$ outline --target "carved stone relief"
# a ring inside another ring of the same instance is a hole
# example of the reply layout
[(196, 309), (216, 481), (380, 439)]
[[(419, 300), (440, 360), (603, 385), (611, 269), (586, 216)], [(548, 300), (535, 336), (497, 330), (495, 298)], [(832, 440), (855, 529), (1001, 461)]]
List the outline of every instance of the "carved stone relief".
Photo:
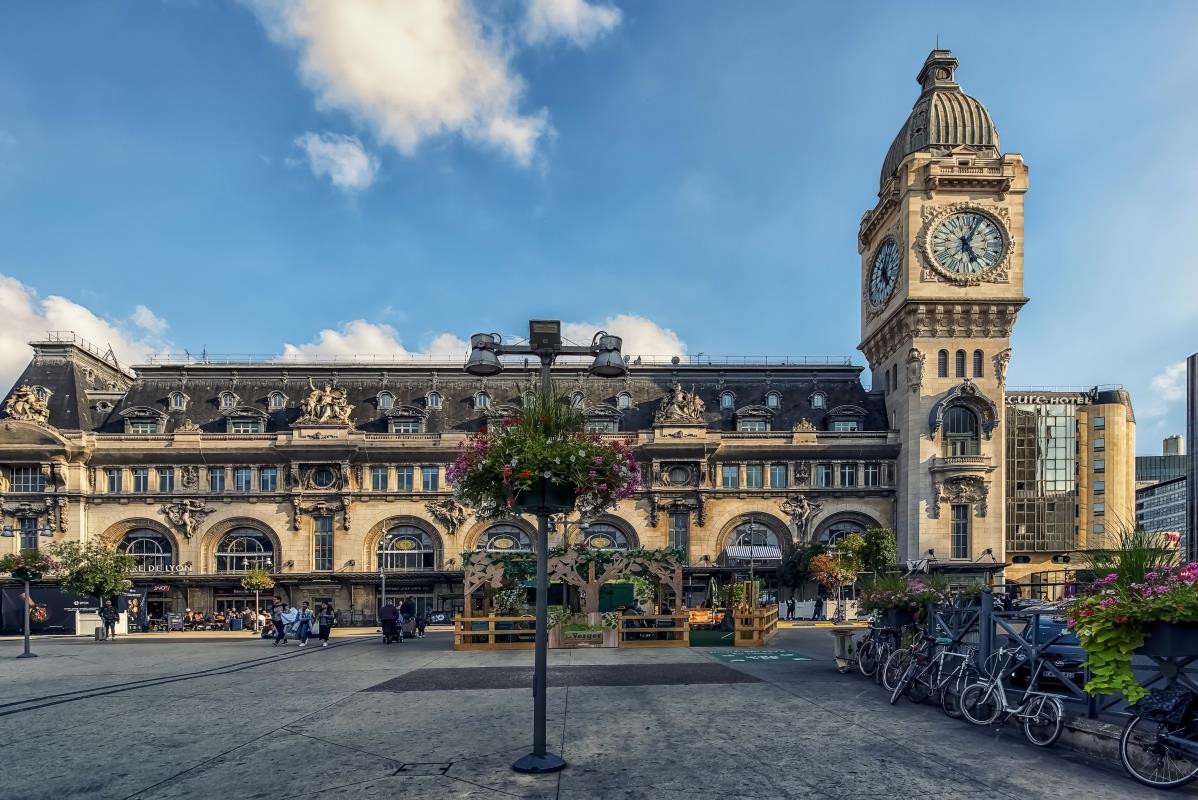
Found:
[(202, 501), (195, 499), (182, 499), (170, 504), (162, 505), (159, 511), (188, 539), (192, 538), (198, 531), (204, 520), (207, 516), (216, 511), (214, 507), (205, 506)]
[(908, 387), (913, 393), (917, 393), (922, 385), (922, 380), (925, 368), (926, 356), (916, 348), (912, 347), (909, 351), (906, 363)]
[(48, 425), (49, 411), (48, 403), (40, 397), (34, 387), (27, 385), (22, 385), (14, 390), (5, 403), (5, 413), (13, 419), (32, 422), (43, 425)]
[(683, 390), (679, 383), (675, 383), (671, 392), (666, 395), (662, 400), (655, 418), (657, 424), (674, 422), (685, 423), (700, 423), (704, 421), (703, 417), (705, 405), (701, 398), (693, 391), (689, 393)]
[(781, 511), (787, 515), (795, 529), (799, 541), (805, 541), (809, 532), (809, 527), (812, 519), (822, 509), (822, 504), (810, 501), (802, 494), (789, 497), (780, 504)]
[(466, 512), (463, 506), (452, 498), (426, 501), (425, 508), (436, 520), (442, 524), (449, 533), (455, 533), (466, 520)]
[(935, 486), (935, 494), (928, 507), (928, 516), (937, 520), (940, 516), (940, 507), (941, 503), (956, 504), (972, 504), (977, 517), (985, 517), (987, 512), (988, 486), (983, 478), (976, 476), (959, 476), (946, 479)]

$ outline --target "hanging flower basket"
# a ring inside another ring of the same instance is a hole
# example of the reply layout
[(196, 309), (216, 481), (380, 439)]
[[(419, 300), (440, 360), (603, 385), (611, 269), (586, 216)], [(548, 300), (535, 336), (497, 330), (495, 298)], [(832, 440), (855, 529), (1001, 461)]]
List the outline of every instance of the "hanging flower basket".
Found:
[(42, 577), (42, 573), (26, 568), (18, 568), (11, 572), (12, 577), (19, 581), (37, 581)]
[(17, 554), (11, 554), (0, 558), (0, 573), (8, 573), (15, 579), (21, 581), (35, 581), (40, 579), (43, 574), (54, 571), (57, 567), (56, 561), (38, 550), (27, 550)]
[(447, 470), (447, 478), (453, 486), (456, 499), (471, 508), (479, 519), (496, 519), (522, 513), (577, 511), (585, 517), (596, 516), (634, 493), (640, 486), (640, 471), (630, 443), (584, 432), (582, 416), (563, 397), (532, 394), (518, 415), (495, 420), (470, 437)]

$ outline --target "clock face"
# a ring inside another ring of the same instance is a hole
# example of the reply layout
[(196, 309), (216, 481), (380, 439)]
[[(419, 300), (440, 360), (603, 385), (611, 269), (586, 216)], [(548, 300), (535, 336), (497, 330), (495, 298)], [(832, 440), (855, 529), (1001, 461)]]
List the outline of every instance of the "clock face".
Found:
[(876, 307), (881, 305), (887, 301), (893, 292), (899, 275), (901, 258), (897, 242), (893, 239), (887, 239), (879, 249), (874, 258), (869, 283), (869, 299), (871, 304)]
[(986, 215), (971, 210), (953, 214), (940, 223), (932, 233), (929, 243), (929, 250), (941, 267), (950, 272), (960, 275), (974, 275), (987, 272), (997, 266), (1003, 256), (1006, 244), (1004, 234), (999, 224)]

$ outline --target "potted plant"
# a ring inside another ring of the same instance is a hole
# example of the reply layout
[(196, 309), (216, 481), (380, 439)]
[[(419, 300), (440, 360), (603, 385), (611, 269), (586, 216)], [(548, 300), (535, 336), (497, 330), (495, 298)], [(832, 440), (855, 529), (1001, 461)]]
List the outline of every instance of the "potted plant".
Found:
[(57, 565), (53, 558), (47, 555), (42, 550), (33, 549), (0, 557), (0, 573), (7, 573), (16, 580), (27, 582), (38, 580), (44, 575), (57, 569)]
[(1162, 532), (1122, 531), (1117, 549), (1083, 554), (1092, 572), (1102, 576), (1092, 582), (1087, 593), (1075, 599), (1067, 612), (1067, 623), (1075, 631), (1086, 654), (1091, 677), (1084, 688), (1091, 693), (1121, 693), (1130, 704), (1148, 694), (1134, 676), (1132, 661), (1136, 654), (1168, 658), (1198, 655), (1198, 564), (1178, 565), (1176, 545)]
[(866, 612), (883, 611), (887, 627), (897, 629), (914, 624), (918, 616), (928, 604), (939, 604), (947, 601), (948, 594), (938, 579), (931, 576), (904, 578), (896, 576), (883, 576), (872, 581), (863, 588), (858, 597), (858, 609)]
[(536, 513), (564, 512), (576, 508), (583, 517), (594, 517), (632, 494), (640, 487), (640, 470), (630, 443), (583, 432), (582, 414), (560, 395), (532, 394), (518, 415), (503, 418), (470, 437), (446, 472), (458, 500), (471, 507), (479, 519), (495, 519), (521, 512)]

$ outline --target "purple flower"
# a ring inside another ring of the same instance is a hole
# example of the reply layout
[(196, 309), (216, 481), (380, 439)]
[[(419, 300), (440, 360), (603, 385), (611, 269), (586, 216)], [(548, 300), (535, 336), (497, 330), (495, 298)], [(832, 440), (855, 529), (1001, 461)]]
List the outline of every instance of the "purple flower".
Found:
[(593, 462), (597, 465), (602, 465), (604, 460), (602, 456), (596, 456), (594, 457), (593, 458)]

